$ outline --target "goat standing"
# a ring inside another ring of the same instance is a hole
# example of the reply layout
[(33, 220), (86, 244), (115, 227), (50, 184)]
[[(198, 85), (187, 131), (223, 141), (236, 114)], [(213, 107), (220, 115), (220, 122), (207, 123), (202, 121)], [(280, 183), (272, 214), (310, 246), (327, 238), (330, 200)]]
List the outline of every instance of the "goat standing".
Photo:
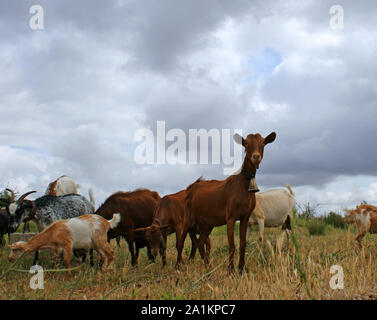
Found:
[(282, 229), (286, 230), (287, 236), (288, 237), (288, 232), (291, 228), (292, 211), (295, 205), (294, 193), (288, 184), (286, 186), (289, 191), (282, 189), (273, 189), (255, 194), (256, 201), (256, 205), (250, 217), (248, 227), (248, 235), (252, 225), (258, 224), (259, 228), (259, 239), (262, 243), (263, 239), (264, 227), (278, 227), (282, 226)]
[[(236, 134), (234, 138), (236, 142), (241, 144), (245, 148), (246, 154), (243, 163), (241, 173), (236, 175), (232, 175), (225, 180), (220, 181), (216, 180), (203, 181), (200, 179), (193, 183), (186, 189), (184, 223), (183, 230), (178, 243), (177, 267), (182, 261), (182, 251), (188, 230), (197, 227), (201, 232), (197, 245), (199, 249), (203, 247), (205, 241), (214, 227), (226, 224), (229, 247), (229, 262), (228, 269), (230, 273), (234, 271), (233, 257), (235, 252), (234, 235), (234, 225), (237, 220), (240, 220), (240, 250), (239, 269), (243, 271), (245, 262), (246, 235), (248, 222), (251, 213), (255, 206), (255, 193), (248, 193), (250, 180), (255, 177), (256, 171), (263, 158), (264, 146), (275, 141), (276, 135), (274, 132), (264, 138), (259, 134), (249, 134), (246, 139)], [(209, 263), (207, 251), (204, 260), (206, 264)]]
[[(101, 206), (97, 210), (95, 214), (102, 216), (106, 219), (111, 219), (114, 212), (119, 212), (121, 216), (121, 222), (117, 228), (109, 231), (108, 236), (109, 239), (115, 238), (122, 235), (127, 241), (132, 258), (132, 265), (136, 265), (140, 247), (147, 247), (149, 260), (153, 260), (148, 242), (143, 234), (134, 234), (133, 230), (139, 228), (150, 226), (152, 222), (154, 212), (156, 205), (160, 198), (157, 192), (151, 191), (147, 189), (140, 189), (130, 192), (124, 192), (120, 191), (109, 196)], [(136, 246), (136, 255), (134, 249), (134, 241)]]
[(363, 238), (367, 232), (372, 233), (372, 234), (377, 233), (377, 207), (372, 205), (366, 204), (361, 204), (353, 210), (345, 210), (350, 216), (352, 218), (351, 223), (355, 222), (358, 230), (358, 234), (356, 238), (358, 248), (361, 248), (361, 244)]
[[(182, 190), (174, 194), (167, 195), (160, 199), (156, 207), (152, 224), (147, 227), (134, 230), (137, 235), (141, 231), (145, 236), (151, 247), (151, 255), (155, 258), (159, 249), (160, 249), (160, 254), (162, 258), (163, 265), (166, 265), (166, 258), (167, 234), (176, 233), (177, 245), (179, 237), (178, 235), (182, 233), (184, 214), (184, 203), (186, 191)], [(189, 234), (191, 239), (192, 244), (191, 253), (189, 259), (193, 259), (197, 248), (197, 241), (196, 234), (199, 233), (198, 230), (189, 230)], [(210, 251), (210, 240), (208, 236), (205, 244), (208, 251)], [(204, 253), (201, 249), (202, 258), (204, 258)]]

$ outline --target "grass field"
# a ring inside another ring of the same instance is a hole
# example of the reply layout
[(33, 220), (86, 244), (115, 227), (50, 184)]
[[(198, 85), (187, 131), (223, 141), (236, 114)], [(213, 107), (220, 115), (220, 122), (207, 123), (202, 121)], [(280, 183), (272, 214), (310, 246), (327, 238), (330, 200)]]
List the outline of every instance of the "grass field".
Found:
[[(324, 235), (310, 235), (304, 223), (298, 221), (293, 231), (299, 248), (298, 253), (291, 240), (289, 250), (283, 250), (281, 255), (273, 251), (266, 245), (259, 245), (255, 231), (249, 236), (246, 254), (247, 273), (228, 275), (227, 270), (228, 247), (225, 227), (215, 228), (211, 235), (212, 247), (209, 266), (204, 265), (198, 253), (194, 261), (187, 261), (190, 249), (190, 242), (187, 238), (184, 253), (187, 262), (177, 271), (174, 267), (176, 258), (175, 235), (168, 237), (167, 266), (163, 269), (159, 256), (154, 264), (150, 264), (147, 258), (146, 249), (141, 250), (137, 267), (130, 266), (130, 255), (126, 243), (122, 240), (120, 249), (112, 240), (115, 257), (114, 270), (102, 274), (97, 264), (91, 269), (88, 261), (77, 270), (72, 271), (72, 280), (64, 281), (64, 272), (46, 272), (44, 276), (44, 290), (33, 290), (28, 286), (32, 274), (11, 271), (1, 278), (1, 275), (12, 265), (7, 261), (8, 248), (1, 248), (0, 253), (0, 299), (217, 299), (377, 299), (377, 260), (376, 237), (368, 234), (363, 241), (364, 246), (361, 251), (355, 250), (355, 241), (356, 231), (354, 226), (339, 230), (328, 225)], [(344, 290), (334, 290), (330, 288), (329, 281), (332, 276), (329, 269), (333, 265), (340, 265), (344, 272)], [(62, 265), (52, 263), (51, 254), (45, 251), (41, 253), (40, 264), (45, 269), (63, 268)], [(22, 257), (15, 268), (28, 270), (32, 263), (33, 255)], [(283, 231), (278, 228), (265, 230), (265, 239), (273, 240)], [(71, 267), (80, 266), (81, 260), (74, 258)], [(236, 267), (238, 264), (238, 236), (236, 237), (237, 251), (235, 257)], [(95, 262), (99, 256), (95, 253)]]

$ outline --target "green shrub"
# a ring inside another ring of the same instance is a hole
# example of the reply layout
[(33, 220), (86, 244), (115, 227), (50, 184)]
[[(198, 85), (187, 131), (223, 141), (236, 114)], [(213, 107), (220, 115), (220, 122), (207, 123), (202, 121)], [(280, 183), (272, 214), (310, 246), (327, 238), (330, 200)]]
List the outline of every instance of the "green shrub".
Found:
[(336, 228), (344, 229), (346, 226), (344, 220), (342, 216), (333, 212), (330, 212), (329, 214), (325, 216), (324, 221), (325, 224), (331, 225)]
[(316, 218), (318, 219), (313, 219), (309, 220), (306, 226), (308, 230), (310, 235), (324, 235), (325, 233), (326, 226), (324, 222), (320, 219)]
[(295, 224), (296, 226), (301, 227), (305, 227), (307, 222), (307, 220), (303, 218), (297, 217), (298, 218), (294, 218)]

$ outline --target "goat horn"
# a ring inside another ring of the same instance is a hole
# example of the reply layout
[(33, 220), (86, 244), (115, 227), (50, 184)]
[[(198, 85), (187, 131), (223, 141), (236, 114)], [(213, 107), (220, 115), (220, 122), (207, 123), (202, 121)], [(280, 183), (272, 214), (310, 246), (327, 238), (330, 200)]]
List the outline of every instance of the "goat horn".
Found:
[(26, 193), (21, 196), (17, 201), (18, 204), (22, 202), (29, 194), (37, 192), (38, 191), (30, 191)]
[(166, 228), (170, 226), (168, 223), (167, 225), (159, 226), (157, 226), (157, 228), (162, 229)]
[(144, 231), (150, 230), (152, 228), (148, 227), (142, 227), (144, 228), (133, 229), (133, 232)]
[(11, 193), (11, 202), (14, 202), (15, 200), (15, 194), (13, 190), (9, 188), (7, 188), (5, 189)]

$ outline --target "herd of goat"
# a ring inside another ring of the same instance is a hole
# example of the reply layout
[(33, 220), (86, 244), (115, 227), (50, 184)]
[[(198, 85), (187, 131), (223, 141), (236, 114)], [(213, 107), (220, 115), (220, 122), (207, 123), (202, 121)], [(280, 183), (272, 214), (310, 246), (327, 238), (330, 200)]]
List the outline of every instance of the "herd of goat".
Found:
[[(34, 221), (39, 232), (27, 241), (20, 241), (10, 245), (9, 261), (14, 261), (24, 252), (35, 252), (34, 265), (38, 260), (38, 250), (51, 249), (61, 256), (69, 270), (72, 252), (84, 261), (89, 251), (91, 265), (93, 265), (93, 249), (100, 255), (103, 270), (110, 268), (114, 258), (112, 249), (107, 242), (111, 239), (123, 237), (128, 244), (133, 266), (137, 263), (140, 248), (147, 247), (148, 258), (153, 261), (160, 252), (163, 265), (166, 265), (167, 235), (176, 233), (177, 267), (183, 262), (182, 252), (187, 234), (191, 237), (191, 251), (189, 259), (194, 258), (197, 248), (205, 263), (209, 262), (211, 246), (209, 235), (214, 227), (226, 225), (229, 251), (229, 273), (234, 271), (233, 258), (235, 252), (234, 235), (235, 222), (240, 221), (240, 245), (239, 270), (244, 270), (246, 240), (251, 225), (259, 224), (259, 238), (262, 242), (264, 227), (282, 227), (288, 235), (291, 227), (292, 211), (295, 205), (294, 193), (288, 184), (287, 189), (274, 189), (257, 193), (250, 192), (249, 186), (263, 158), (264, 146), (275, 141), (276, 135), (274, 132), (264, 138), (259, 134), (249, 134), (246, 139), (235, 134), (235, 141), (244, 147), (245, 155), (241, 171), (223, 180), (205, 180), (199, 179), (183, 190), (161, 198), (157, 192), (146, 189), (139, 189), (129, 192), (117, 192), (108, 197), (96, 211), (92, 190), (89, 190), (89, 201), (77, 192), (78, 186), (69, 176), (63, 176), (48, 185), (45, 195), (35, 200), (26, 199), (33, 191), (25, 193), (16, 200), (15, 193), (9, 188), (10, 197), (0, 199), (0, 206), (4, 207), (0, 212), (0, 241), (4, 242), (2, 235), (14, 233), (23, 222)], [(348, 212), (355, 217), (360, 234), (364, 232), (377, 232), (377, 208), (369, 206), (369, 209), (363, 208)], [(71, 277), (68, 270), (65, 277)]]

